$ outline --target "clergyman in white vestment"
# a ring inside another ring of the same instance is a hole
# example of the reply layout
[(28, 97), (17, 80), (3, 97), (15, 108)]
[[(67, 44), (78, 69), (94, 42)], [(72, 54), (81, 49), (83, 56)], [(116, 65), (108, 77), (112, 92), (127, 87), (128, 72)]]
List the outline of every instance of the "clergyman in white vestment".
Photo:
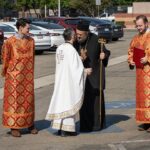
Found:
[(65, 43), (64, 43), (57, 48), (56, 53), (56, 67), (55, 82), (53, 94), (50, 103), (48, 111), (46, 116), (46, 120), (51, 120), (51, 127), (58, 130), (58, 134), (62, 135), (60, 136), (77, 135), (75, 134), (70, 134), (72, 133), (76, 133), (75, 127), (76, 119), (78, 115), (83, 102), (84, 86), (86, 73), (88, 75), (93, 71), (89, 68), (85, 70), (84, 69), (81, 59), (76, 50), (72, 45), (75, 39), (75, 34), (73, 30), (69, 28), (64, 31), (63, 35), (65, 40)]

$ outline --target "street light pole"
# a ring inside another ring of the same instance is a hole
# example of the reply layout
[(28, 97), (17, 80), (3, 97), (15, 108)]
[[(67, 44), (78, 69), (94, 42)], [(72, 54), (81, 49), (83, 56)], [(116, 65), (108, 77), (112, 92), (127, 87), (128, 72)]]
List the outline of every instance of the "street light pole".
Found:
[(60, 4), (60, 0), (58, 0), (58, 17), (62, 16), (61, 15)]
[(45, 18), (47, 17), (47, 1), (45, 0), (44, 10)]
[(47, 16), (47, 5), (45, 3), (45, 19)]

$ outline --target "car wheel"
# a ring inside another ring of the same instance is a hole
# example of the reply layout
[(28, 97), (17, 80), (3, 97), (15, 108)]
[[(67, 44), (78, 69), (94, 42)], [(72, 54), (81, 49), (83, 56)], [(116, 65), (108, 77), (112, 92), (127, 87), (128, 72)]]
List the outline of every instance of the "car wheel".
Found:
[(44, 51), (38, 51), (40, 50), (36, 51), (35, 50), (35, 54), (39, 54), (37, 55), (43, 54)]
[(115, 41), (118, 41), (119, 38), (114, 38), (111, 40)]

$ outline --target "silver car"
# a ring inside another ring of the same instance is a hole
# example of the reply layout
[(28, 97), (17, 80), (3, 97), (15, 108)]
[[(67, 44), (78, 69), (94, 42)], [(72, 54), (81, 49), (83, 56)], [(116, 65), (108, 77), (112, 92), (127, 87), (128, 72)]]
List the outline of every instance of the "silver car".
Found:
[[(44, 53), (42, 52), (48, 50), (49, 52), (51, 45), (51, 39), (49, 35), (49, 32), (41, 30), (41, 29), (33, 25), (30, 25), (30, 36), (33, 37), (34, 41), (35, 39), (35, 49), (36, 53), (41, 54), (39, 53)], [(17, 32), (17, 29), (14, 22), (5, 22), (2, 24), (7, 25), (11, 27)]]
[(5, 40), (16, 33), (16, 32), (14, 28), (6, 24), (0, 23), (0, 29), (3, 31), (4, 35), (4, 40)]
[(64, 31), (64, 27), (63, 27), (60, 25), (53, 23), (44, 22), (40, 21), (36, 21), (38, 22), (32, 22), (32, 24), (33, 24), (40, 28), (41, 30), (49, 32), (51, 39), (51, 49), (55, 49), (56, 48), (63, 43), (64, 43), (63, 33)]

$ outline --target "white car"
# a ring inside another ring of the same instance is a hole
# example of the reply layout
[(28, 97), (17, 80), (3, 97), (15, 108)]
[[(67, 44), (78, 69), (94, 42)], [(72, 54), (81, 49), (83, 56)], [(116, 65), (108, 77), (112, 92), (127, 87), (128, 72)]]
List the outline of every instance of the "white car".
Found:
[(64, 31), (64, 27), (61, 26), (57, 24), (53, 23), (44, 22), (40, 21), (42, 22), (36, 21), (38, 22), (32, 22), (32, 24), (33, 24), (40, 28), (41, 30), (49, 32), (51, 39), (51, 48), (56, 48), (63, 43), (64, 43), (63, 33)]
[(0, 28), (4, 33), (4, 40), (5, 40), (15, 34), (16, 32), (14, 28), (6, 24), (0, 23)]
[[(48, 32), (47, 31), (43, 31), (39, 28), (33, 25), (30, 25), (30, 35), (35, 41), (35, 47), (36, 53), (43, 53), (43, 51), (50, 50), (51, 44), (51, 39)], [(7, 25), (11, 27), (17, 32), (17, 29), (14, 22), (3, 22), (4, 25)]]
[(108, 13), (105, 13), (101, 14), (99, 19), (104, 19), (109, 20), (113, 22), (115, 21), (115, 16), (112, 15)]

